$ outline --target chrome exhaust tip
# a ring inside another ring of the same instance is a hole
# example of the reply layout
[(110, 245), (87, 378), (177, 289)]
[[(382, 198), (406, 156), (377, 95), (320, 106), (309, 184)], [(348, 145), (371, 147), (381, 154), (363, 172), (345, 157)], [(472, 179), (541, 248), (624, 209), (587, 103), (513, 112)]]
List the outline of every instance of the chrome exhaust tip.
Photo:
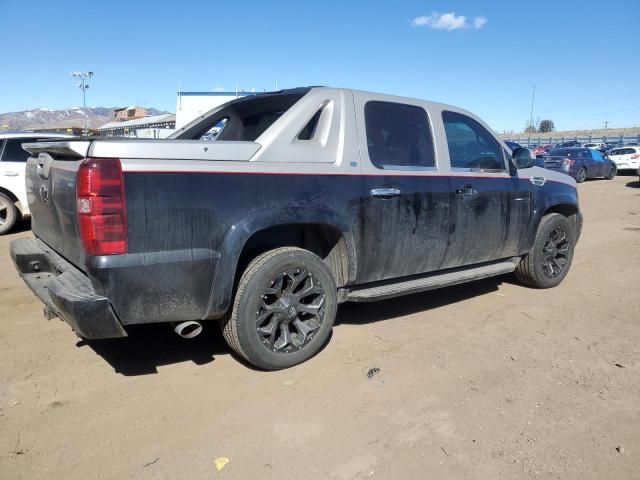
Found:
[(202, 331), (203, 327), (199, 322), (193, 321), (187, 321), (176, 324), (174, 328), (174, 332), (178, 335), (183, 338), (190, 339), (195, 337), (199, 335)]

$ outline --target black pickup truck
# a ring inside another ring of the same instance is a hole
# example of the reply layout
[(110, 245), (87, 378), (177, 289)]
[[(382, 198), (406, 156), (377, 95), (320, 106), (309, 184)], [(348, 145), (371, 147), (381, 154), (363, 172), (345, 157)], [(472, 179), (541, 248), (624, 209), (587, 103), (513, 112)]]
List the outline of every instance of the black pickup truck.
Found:
[(462, 109), (433, 102), (343, 89), (314, 87), (280, 91), (242, 98), (216, 108), (162, 140), (84, 138), (24, 144), (31, 155), (27, 163), (26, 180), (34, 237), (12, 241), (11, 256), (24, 281), (44, 303), (46, 315), (64, 318), (80, 336), (92, 339), (126, 336), (129, 325), (169, 321), (182, 336), (195, 336), (209, 320), (216, 320), (232, 350), (261, 369), (280, 369), (300, 363), (318, 352), (329, 337), (340, 301), (371, 301), (514, 272), (522, 282), (538, 288), (554, 287), (567, 275), (582, 223), (575, 183), (568, 175), (535, 167), (527, 149), (510, 150), (480, 119)]

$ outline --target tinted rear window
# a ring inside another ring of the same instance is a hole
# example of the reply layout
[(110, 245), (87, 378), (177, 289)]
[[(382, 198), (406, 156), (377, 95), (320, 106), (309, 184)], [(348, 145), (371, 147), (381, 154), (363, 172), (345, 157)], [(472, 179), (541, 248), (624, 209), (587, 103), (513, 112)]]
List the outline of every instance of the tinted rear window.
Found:
[(21, 138), (19, 139), (10, 139), (6, 140), (6, 144), (4, 150), (2, 154), (2, 161), (19, 162), (24, 162), (28, 159), (30, 154), (21, 148), (23, 143), (29, 143), (35, 141), (35, 139), (27, 138)]
[(434, 150), (430, 127), (426, 112), (423, 108), (409, 105), (389, 102), (370, 101), (365, 106), (365, 118), (368, 152), (372, 163), (379, 168), (398, 167), (409, 167), (422, 168), (435, 166)]
[(619, 149), (612, 151), (610, 155), (623, 155), (632, 154), (636, 153), (636, 150), (632, 148), (622, 148), (624, 149)]
[(579, 149), (573, 148), (559, 148), (557, 149), (552, 149), (547, 153), (551, 156), (575, 157), (583, 158), (591, 155), (588, 150)]

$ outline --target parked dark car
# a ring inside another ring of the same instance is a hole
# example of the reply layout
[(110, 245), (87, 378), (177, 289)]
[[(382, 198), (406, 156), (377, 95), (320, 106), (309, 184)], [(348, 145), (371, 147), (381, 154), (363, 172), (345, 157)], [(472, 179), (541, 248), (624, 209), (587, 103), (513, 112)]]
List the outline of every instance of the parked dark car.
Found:
[(572, 147), (568, 148), (559, 148), (549, 150), (548, 155), (538, 159), (537, 164), (547, 169), (566, 173), (574, 178), (577, 183), (582, 183), (588, 178), (592, 178), (603, 177), (610, 180), (614, 178), (617, 172), (616, 164), (608, 158), (604, 158), (599, 151), (580, 147)]
[(558, 143), (554, 145), (554, 148), (564, 148), (581, 147), (581, 146), (580, 142), (573, 140), (575, 141), (567, 141), (562, 143)]

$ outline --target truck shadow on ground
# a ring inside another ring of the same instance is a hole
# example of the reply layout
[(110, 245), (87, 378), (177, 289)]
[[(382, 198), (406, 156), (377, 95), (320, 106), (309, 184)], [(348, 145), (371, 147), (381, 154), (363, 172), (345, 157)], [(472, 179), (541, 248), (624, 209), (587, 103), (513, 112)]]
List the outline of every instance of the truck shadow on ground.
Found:
[(204, 328), (201, 334), (192, 339), (183, 339), (173, 332), (171, 325), (167, 324), (155, 324), (134, 326), (126, 328), (130, 337), (125, 338), (101, 340), (82, 340), (78, 342), (77, 347), (88, 346), (92, 349), (112, 366), (117, 373), (127, 376), (132, 376), (158, 373), (157, 368), (161, 366), (190, 361), (198, 365), (203, 365), (214, 361), (216, 355), (231, 353), (221, 334), (216, 321), (210, 321), (203, 324)]
[[(232, 353), (222, 336), (216, 321), (203, 322), (203, 332), (195, 339), (184, 339), (177, 336), (169, 324), (155, 324), (135, 326), (127, 329), (129, 337), (120, 339), (98, 340), (82, 340), (77, 343), (78, 347), (88, 346), (112, 366), (116, 373), (126, 376), (148, 375), (158, 373), (158, 367), (183, 362), (192, 362), (198, 365), (203, 365), (214, 361), (217, 355), (227, 355)], [(496, 291), (505, 277), (498, 277), (471, 283), (369, 303), (345, 303), (339, 306), (336, 324), (365, 324), (392, 319), (444, 306)], [(236, 356), (239, 362), (251, 367)]]

